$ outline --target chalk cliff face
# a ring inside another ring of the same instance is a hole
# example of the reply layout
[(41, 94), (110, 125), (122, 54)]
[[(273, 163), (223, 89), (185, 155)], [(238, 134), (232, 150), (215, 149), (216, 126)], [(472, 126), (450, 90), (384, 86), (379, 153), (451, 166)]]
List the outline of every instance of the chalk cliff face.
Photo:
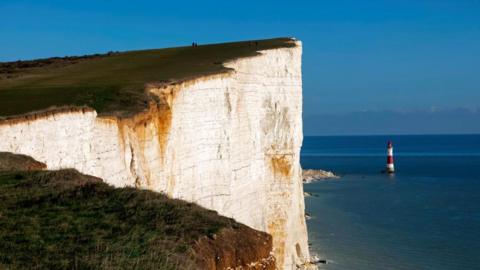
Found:
[(257, 56), (237, 59), (224, 64), (231, 69), (228, 73), (194, 79), (172, 86), (151, 86), (148, 90), (154, 97), (147, 110), (130, 118), (117, 118), (97, 115), (95, 111), (88, 109), (62, 110), (35, 116), (0, 121), (0, 150), (28, 155), (46, 164), (49, 169), (74, 168), (83, 173), (96, 176), (115, 186), (134, 186), (167, 193), (169, 196), (195, 202), (256, 229), (270, 233), (273, 238), (273, 248), (277, 266), (290, 269), (304, 262), (309, 257), (305, 219), (301, 170), (299, 162), (299, 154), (302, 141), (302, 119), (301, 45), (298, 41), (296, 47), (266, 50)]

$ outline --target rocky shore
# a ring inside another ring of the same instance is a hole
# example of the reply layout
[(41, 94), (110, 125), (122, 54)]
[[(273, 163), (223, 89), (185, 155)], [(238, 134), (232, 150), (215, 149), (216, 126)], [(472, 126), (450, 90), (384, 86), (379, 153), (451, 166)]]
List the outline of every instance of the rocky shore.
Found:
[(309, 183), (314, 182), (319, 180), (330, 179), (338, 179), (339, 177), (332, 172), (323, 170), (311, 169), (304, 169), (302, 172), (303, 183)]
[[(336, 179), (341, 178), (332, 172), (318, 169), (302, 169), (302, 175), (303, 183), (310, 183), (323, 180), (332, 179)], [(301, 266), (300, 269), (319, 269), (319, 265), (327, 264), (327, 260), (323, 258), (322, 259), (315, 255), (311, 255), (310, 261)], [(317, 194), (308, 192), (304, 192), (304, 197), (311, 197), (309, 196), (317, 197)], [(307, 221), (315, 217), (306, 212), (305, 215), (305, 220)]]

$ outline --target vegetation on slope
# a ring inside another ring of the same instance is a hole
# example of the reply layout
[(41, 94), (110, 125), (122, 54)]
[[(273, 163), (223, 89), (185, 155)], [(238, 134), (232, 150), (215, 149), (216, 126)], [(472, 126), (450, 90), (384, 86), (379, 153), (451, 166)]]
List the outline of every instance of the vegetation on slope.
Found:
[(41, 170), (46, 168), (45, 164), (37, 161), (31, 157), (25, 155), (15, 154), (7, 152), (0, 152), (0, 171), (20, 171), (27, 170), (25, 171), (36, 170)]
[(26, 113), (33, 111), (46, 109), (53, 106), (88, 106), (104, 114), (129, 114), (144, 110), (149, 99), (145, 92), (145, 85), (149, 83), (164, 83), (169, 84), (206, 75), (222, 73), (228, 70), (222, 63), (237, 58), (257, 55), (258, 51), (275, 48), (296, 46), (291, 39), (286, 38), (207, 45), (195, 47), (190, 46), (184, 47), (126, 52), (92, 57), (86, 57), (54, 58), (20, 62), (0, 63), (0, 116), (8, 116)]
[[(272, 247), (271, 238), (268, 234), (256, 231), (225, 217), (221, 217), (217, 213), (183, 201), (171, 199), (159, 193), (131, 188), (114, 188), (94, 177), (83, 175), (74, 170), (55, 171), (8, 171), (0, 172), (0, 252), (0, 269), (220, 269), (224, 267), (244, 266), (253, 261), (258, 261), (269, 256)], [(268, 269), (273, 269), (275, 262), (267, 262)]]

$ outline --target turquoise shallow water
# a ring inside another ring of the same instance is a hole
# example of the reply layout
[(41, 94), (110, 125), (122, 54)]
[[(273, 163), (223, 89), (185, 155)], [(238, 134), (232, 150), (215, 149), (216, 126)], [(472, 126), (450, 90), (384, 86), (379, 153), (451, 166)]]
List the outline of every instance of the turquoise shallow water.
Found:
[[(321, 269), (480, 269), (480, 135), (458, 135), (456, 136), (395, 136), (391, 137), (377, 136), (341, 137), (306, 137), (302, 151), (301, 163), (304, 168), (320, 168), (334, 171), (342, 175), (340, 180), (323, 181), (305, 185), (304, 190), (315, 195), (306, 199), (306, 211), (314, 217), (308, 221), (309, 236), (313, 251), (330, 262)], [(394, 140), (394, 148), (396, 172), (392, 177), (379, 173), (383, 168), (385, 161), (385, 146), (388, 139)]]

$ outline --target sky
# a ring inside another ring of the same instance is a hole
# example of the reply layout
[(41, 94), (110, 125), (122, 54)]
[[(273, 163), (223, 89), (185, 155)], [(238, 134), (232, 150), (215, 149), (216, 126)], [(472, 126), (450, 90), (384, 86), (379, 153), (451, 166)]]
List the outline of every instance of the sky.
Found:
[(304, 134), (309, 135), (399, 134), (480, 133), (480, 0), (394, 0), (268, 1), (122, 1), (94, 0), (72, 1), (15, 1), (0, 0), (0, 62), (55, 56), (74, 55), (187, 45), (196, 40), (199, 44), (278, 37), (295, 37), (303, 41), (303, 56)]

